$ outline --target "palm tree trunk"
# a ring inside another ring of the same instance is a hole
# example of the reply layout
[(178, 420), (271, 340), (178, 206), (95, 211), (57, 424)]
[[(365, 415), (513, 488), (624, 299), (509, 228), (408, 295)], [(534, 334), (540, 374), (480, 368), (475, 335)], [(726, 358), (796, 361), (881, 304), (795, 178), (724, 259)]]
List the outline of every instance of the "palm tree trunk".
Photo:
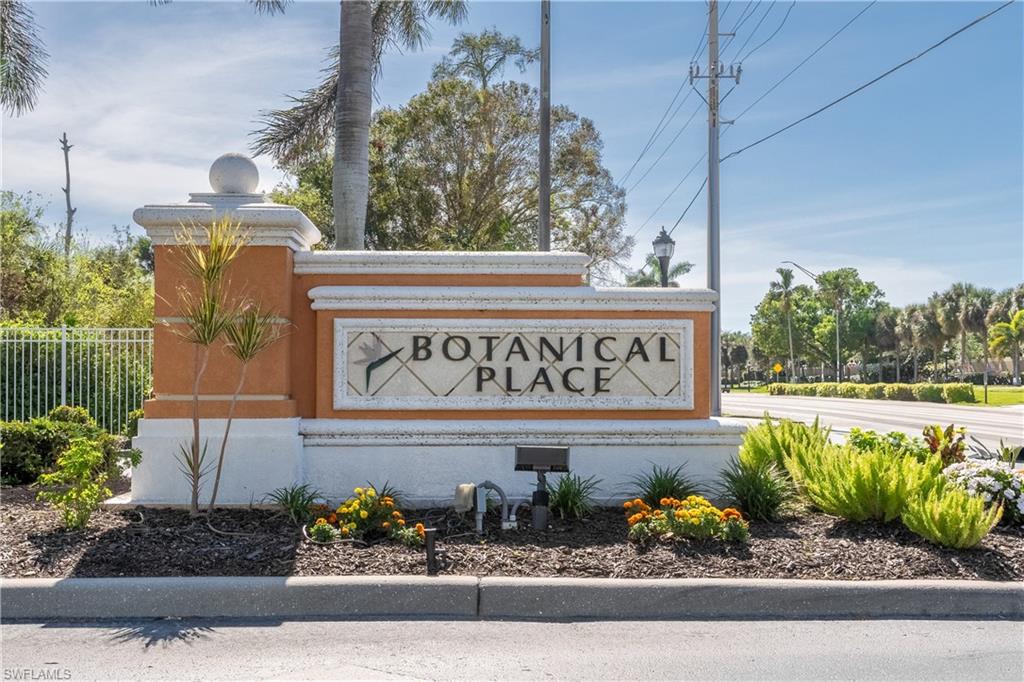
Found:
[(795, 372), (795, 359), (791, 321), (791, 313), (787, 313), (787, 324), (788, 340), (790, 360), (790, 365), (788, 383), (792, 383)]
[(919, 371), (918, 366), (918, 349), (915, 345), (913, 348), (913, 383), (918, 383), (918, 375)]
[(221, 444), (211, 497), (208, 508), (208, 513), (213, 513), (217, 496), (222, 472), (225, 453), (233, 417), (240, 393), (244, 384), (248, 363), (243, 362), (241, 368), (238, 382), (234, 391), (229, 408), (225, 429)]
[(1020, 385), (1020, 344), (1015, 342), (1012, 347), (1013, 353), (1012, 363), (1014, 378), (1014, 385)]
[(366, 214), (368, 197), (368, 157), (369, 131), (372, 99), (373, 51), (372, 13), (370, 0), (344, 0), (341, 5), (339, 80), (336, 98), (335, 125), (335, 147), (333, 164), (332, 191), (334, 206), (336, 245), (340, 250), (360, 250), (364, 248)]
[[(901, 348), (898, 339), (895, 345), (895, 379), (896, 383), (901, 383)], [(880, 372), (879, 379), (881, 383), (883, 379)]]
[(965, 369), (967, 362), (967, 331), (961, 328), (960, 337), (960, 369), (959, 374), (961, 382), (965, 382)]

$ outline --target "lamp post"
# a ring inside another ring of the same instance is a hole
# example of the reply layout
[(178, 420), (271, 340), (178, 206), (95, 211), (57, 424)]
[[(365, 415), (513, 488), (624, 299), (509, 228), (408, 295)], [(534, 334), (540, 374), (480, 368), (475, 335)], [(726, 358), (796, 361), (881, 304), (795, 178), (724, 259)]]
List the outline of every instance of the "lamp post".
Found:
[[(840, 320), (842, 309), (842, 299), (837, 294), (835, 302), (835, 319), (836, 341), (836, 361), (835, 365), (836, 373), (836, 382), (840, 383), (842, 379), (840, 340)], [(816, 284), (820, 287), (820, 277), (807, 269), (792, 261), (783, 261), (783, 264), (789, 264), (799, 269), (813, 279)]]
[(668, 287), (669, 266), (672, 257), (674, 253), (675, 243), (662, 226), (661, 232), (653, 242), (654, 255), (658, 258), (660, 273), (660, 286), (664, 288)]

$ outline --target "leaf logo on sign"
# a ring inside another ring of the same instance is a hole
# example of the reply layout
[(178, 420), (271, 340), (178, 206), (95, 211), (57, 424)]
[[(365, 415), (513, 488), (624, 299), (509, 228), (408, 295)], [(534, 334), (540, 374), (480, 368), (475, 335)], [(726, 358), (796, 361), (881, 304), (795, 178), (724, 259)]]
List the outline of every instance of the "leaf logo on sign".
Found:
[(369, 388), (372, 372), (376, 369), (382, 366), (402, 352), (403, 347), (384, 355), (384, 347), (378, 335), (374, 333), (374, 344), (361, 344), (359, 347), (363, 354), (363, 358), (354, 361), (354, 364), (366, 364), (365, 378), (367, 392)]

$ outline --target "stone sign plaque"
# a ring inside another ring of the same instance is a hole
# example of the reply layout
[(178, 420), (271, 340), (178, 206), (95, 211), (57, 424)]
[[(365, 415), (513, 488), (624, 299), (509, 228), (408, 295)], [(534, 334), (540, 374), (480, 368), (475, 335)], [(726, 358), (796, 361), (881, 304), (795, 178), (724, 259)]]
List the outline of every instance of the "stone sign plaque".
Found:
[(468, 320), (464, 319), (358, 319), (334, 320), (334, 409), (438, 409), (551, 408), (693, 409), (693, 329), (691, 320), (563, 320), (513, 319)]

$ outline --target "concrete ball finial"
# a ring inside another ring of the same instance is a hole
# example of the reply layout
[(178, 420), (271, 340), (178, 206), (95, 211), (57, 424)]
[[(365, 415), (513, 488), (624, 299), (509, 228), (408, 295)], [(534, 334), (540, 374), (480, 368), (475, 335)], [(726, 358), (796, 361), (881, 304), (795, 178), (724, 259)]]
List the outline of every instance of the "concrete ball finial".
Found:
[(250, 194), (255, 192), (259, 181), (259, 175), (257, 167), (250, 158), (240, 153), (226, 153), (215, 160), (211, 166), (209, 174), (209, 181), (214, 192), (222, 194)]

